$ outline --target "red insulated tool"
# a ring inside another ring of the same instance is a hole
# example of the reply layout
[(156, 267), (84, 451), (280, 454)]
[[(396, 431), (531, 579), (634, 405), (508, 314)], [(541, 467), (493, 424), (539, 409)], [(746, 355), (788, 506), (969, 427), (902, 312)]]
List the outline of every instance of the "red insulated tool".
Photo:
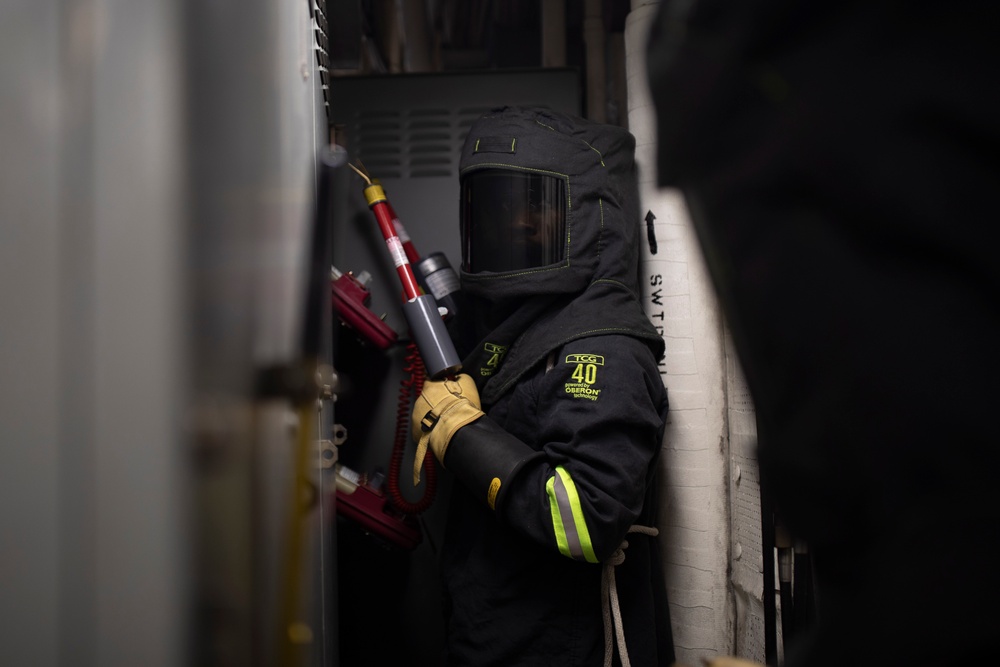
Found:
[(412, 336), (418, 348), (429, 377), (433, 379), (441, 379), (459, 372), (463, 367), (445, 326), (434, 297), (428, 294), (422, 294), (401, 241), (396, 232), (390, 207), (383, 188), (373, 182), (362, 170), (350, 165), (368, 184), (364, 190), (366, 202), (374, 214), (404, 290), (405, 298), (402, 308)]
[[(385, 202), (395, 233), (399, 238), (410, 265), (417, 265), (421, 259), (413, 243), (388, 199)], [(371, 178), (371, 185), (381, 185), (380, 181), (376, 178)], [(418, 281), (421, 276), (414, 274)]]
[[(395, 231), (400, 240), (415, 277), (422, 290), (433, 295), (439, 307), (445, 309), (442, 315), (446, 321), (455, 316), (461, 308), (460, 281), (443, 252), (434, 252), (426, 257), (421, 257), (388, 199), (386, 205)], [(371, 178), (371, 185), (382, 185), (377, 178)]]

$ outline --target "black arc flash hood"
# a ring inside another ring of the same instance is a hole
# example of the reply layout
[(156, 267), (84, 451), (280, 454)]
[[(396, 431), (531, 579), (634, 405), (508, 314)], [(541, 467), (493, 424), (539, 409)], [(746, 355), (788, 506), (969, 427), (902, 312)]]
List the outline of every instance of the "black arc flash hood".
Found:
[(566, 247), (562, 260), (546, 266), (503, 272), (460, 272), (462, 286), (477, 322), (463, 367), (477, 382), (484, 405), (492, 404), (515, 384), (517, 380), (559, 346), (577, 338), (613, 334), (633, 336), (647, 343), (657, 361), (663, 357), (664, 343), (642, 309), (639, 293), (640, 217), (634, 137), (625, 129), (570, 116), (545, 108), (502, 107), (485, 114), (472, 125), (462, 151), (459, 177), (463, 179), (479, 170), (496, 169), (541, 173), (564, 180), (566, 201)]

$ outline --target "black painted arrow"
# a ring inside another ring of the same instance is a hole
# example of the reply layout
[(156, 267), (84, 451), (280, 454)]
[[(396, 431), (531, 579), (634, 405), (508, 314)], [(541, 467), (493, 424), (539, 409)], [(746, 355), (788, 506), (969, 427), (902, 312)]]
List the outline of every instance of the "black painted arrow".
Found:
[(655, 215), (649, 210), (645, 217), (647, 232), (647, 236), (651, 255), (652, 254), (656, 254), (657, 250), (657, 244), (655, 236), (653, 220), (655, 220)]

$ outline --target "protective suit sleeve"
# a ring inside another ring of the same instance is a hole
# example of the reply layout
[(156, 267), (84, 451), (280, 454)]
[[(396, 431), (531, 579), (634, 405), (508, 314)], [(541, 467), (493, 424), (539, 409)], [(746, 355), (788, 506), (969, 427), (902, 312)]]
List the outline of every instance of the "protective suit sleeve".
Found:
[(493, 510), (506, 492), (506, 482), (513, 477), (526, 461), (542, 455), (526, 444), (507, 432), (487, 417), (482, 417), (456, 432), (452, 439), (454, 446), (448, 449), (443, 465), (479, 498), (485, 501)]
[(571, 558), (588, 562), (602, 562), (619, 547), (629, 527), (641, 518), (647, 485), (652, 483), (660, 447), (667, 400), (655, 361), (645, 344), (626, 336), (603, 336), (577, 340), (562, 347), (551, 369), (516, 387), (507, 408), (490, 412), (493, 423), (536, 454), (521, 457), (503, 482), (495, 507), (499, 520), (541, 544)]

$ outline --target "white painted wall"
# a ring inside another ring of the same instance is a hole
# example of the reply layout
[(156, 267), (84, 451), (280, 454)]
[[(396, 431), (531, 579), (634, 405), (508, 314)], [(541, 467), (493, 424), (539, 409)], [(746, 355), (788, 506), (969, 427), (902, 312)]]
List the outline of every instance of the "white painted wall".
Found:
[(752, 404), (742, 382), (739, 365), (730, 346), (717, 300), (680, 191), (656, 187), (656, 118), (646, 79), (645, 47), (648, 31), (660, 3), (654, 0), (633, 0), (625, 31), (629, 129), (636, 136), (642, 210), (655, 216), (656, 255), (644, 244), (643, 266), (645, 307), (654, 324), (661, 328), (667, 351), (660, 371), (670, 397), (671, 411), (663, 446), (662, 476), (666, 485), (660, 524), (677, 659), (682, 665), (700, 665), (703, 658), (736, 654), (763, 662), (764, 657), (761, 615), (760, 518), (753, 443), (756, 431)]

